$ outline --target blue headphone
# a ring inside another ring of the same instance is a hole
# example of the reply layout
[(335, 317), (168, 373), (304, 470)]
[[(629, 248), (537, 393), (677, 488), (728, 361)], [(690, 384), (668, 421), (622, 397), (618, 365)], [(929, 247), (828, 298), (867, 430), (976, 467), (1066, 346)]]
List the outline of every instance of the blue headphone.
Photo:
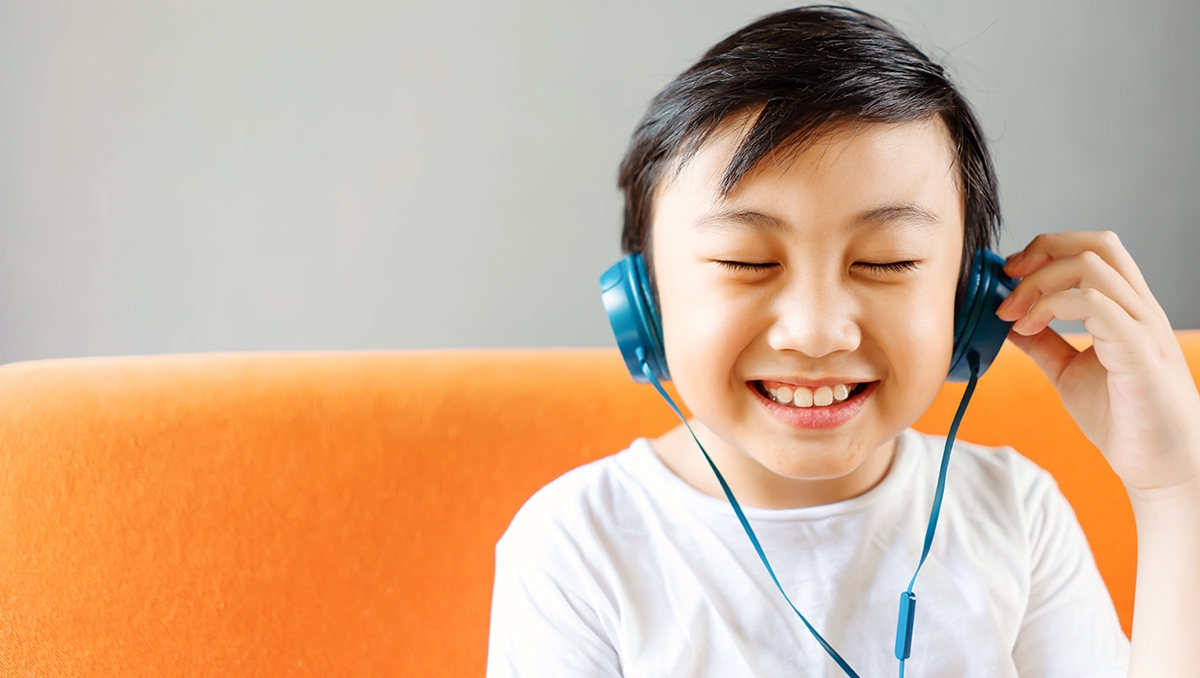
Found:
[[(655, 305), (644, 261), (640, 254), (631, 254), (614, 264), (600, 278), (602, 300), (626, 365), (635, 381), (645, 383), (649, 381), (642, 368), (643, 358), (656, 378), (663, 381), (670, 379), (662, 337), (661, 317)], [(979, 356), (979, 375), (988, 368), (1001, 348), (1011, 325), (995, 316), (996, 307), (1010, 294), (1017, 282), (1003, 273), (1004, 260), (992, 251), (981, 249), (976, 252), (967, 281), (966, 291), (955, 317), (952, 359), (948, 377), (949, 381), (967, 381), (971, 375), (967, 357), (972, 351)]]
[[(955, 315), (953, 349), (948, 381), (967, 381), (967, 386), (946, 439), (920, 560), (906, 590), (901, 593), (894, 652), (899, 662), (899, 677), (904, 678), (905, 660), (910, 657), (917, 596), (913, 591), (920, 570), (928, 555), (935, 532), (945, 487), (947, 469), (958, 428), (979, 377), (994, 360), (1007, 336), (1011, 323), (999, 319), (994, 313), (1001, 302), (1012, 292), (1018, 281), (1003, 273), (1004, 260), (989, 250), (976, 250), (967, 280), (966, 292)], [(774, 583), (788, 604), (821, 646), (848, 677), (859, 678), (857, 674), (809, 622), (790, 599), (777, 578), (749, 522), (721, 473), (695, 435), (683, 414), (659, 382), (670, 379), (662, 338), (661, 318), (655, 305), (644, 261), (639, 254), (632, 254), (613, 265), (600, 278), (603, 302), (625, 363), (635, 381), (652, 384), (687, 428), (713, 471), (749, 539)]]

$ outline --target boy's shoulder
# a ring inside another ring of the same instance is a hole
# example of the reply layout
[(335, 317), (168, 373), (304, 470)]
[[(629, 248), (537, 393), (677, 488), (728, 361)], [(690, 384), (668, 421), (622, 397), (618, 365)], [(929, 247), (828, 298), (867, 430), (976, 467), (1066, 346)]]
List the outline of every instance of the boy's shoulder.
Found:
[[(965, 440), (960, 437), (955, 442), (951, 465), (957, 464), (960, 458), (975, 467), (979, 472), (989, 474), (1000, 474), (1021, 482), (1032, 482), (1039, 479), (1052, 481), (1050, 474), (1017, 450), (1008, 445), (992, 446)], [(910, 428), (903, 434), (921, 440), (928, 448), (928, 452), (936, 452), (939, 458), (944, 449), (946, 436), (922, 433)]]
[[(948, 488), (955, 482), (983, 495), (975, 499), (995, 499), (997, 494), (1009, 496), (1025, 504), (1038, 501), (1047, 492), (1057, 492), (1057, 483), (1051, 474), (1011, 446), (990, 446), (958, 439), (955, 443), (947, 477)], [(924, 434), (910, 429), (907, 434), (924, 448), (920, 457), (926, 467), (925, 475), (935, 480), (945, 443), (945, 436)]]
[(633, 517), (639, 499), (644, 499), (645, 490), (638, 481), (636, 467), (648, 462), (654, 453), (647, 440), (640, 438), (633, 441), (628, 448), (571, 470), (544, 486), (526, 501), (513, 519), (501, 542), (524, 541), (529, 536), (541, 541), (557, 537), (572, 538), (597, 529), (600, 525), (619, 524), (623, 517)]
[[(946, 481), (946, 494), (942, 516), (965, 516), (975, 520), (987, 520), (989, 530), (1011, 531), (1026, 538), (1032, 537), (1038, 521), (1048, 512), (1074, 521), (1074, 514), (1052, 475), (1011, 446), (990, 446), (960, 439), (955, 441)], [(932, 502), (945, 443), (945, 436), (925, 434), (911, 429), (902, 434), (903, 441), (915, 454), (908, 454), (912, 468), (908, 486), (913, 488), (913, 498), (923, 502)]]

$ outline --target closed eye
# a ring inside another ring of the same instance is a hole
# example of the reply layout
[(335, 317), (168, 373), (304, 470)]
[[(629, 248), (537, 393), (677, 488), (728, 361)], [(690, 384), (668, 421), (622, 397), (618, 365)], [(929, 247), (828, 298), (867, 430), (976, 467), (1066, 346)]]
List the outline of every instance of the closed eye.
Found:
[(888, 262), (881, 263), (871, 262), (856, 262), (855, 265), (877, 272), (892, 273), (902, 272), (914, 269), (918, 267), (920, 262), (913, 260), (908, 261)]
[(761, 272), (772, 268), (779, 265), (775, 263), (758, 263), (734, 261), (722, 260), (714, 260), (715, 262), (727, 268), (735, 271), (752, 272)]

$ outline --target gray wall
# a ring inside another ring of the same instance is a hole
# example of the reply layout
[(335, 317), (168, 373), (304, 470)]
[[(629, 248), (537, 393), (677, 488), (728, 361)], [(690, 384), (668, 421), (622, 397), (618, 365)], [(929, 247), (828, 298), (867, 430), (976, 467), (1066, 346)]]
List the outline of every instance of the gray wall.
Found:
[[(755, 17), (789, 3), (760, 1), (475, 2), (14, 2), (0, 2), (0, 362), (44, 357), (185, 351), (508, 346), (611, 345), (598, 301), (596, 275), (617, 257), (620, 204), (613, 177), (628, 136), (651, 95), (716, 40)], [(1008, 231), (1000, 249), (1010, 252), (1042, 230), (1111, 229), (1121, 234), (1177, 327), (1200, 327), (1200, 153), (1200, 4), (1192, 0), (1063, 0), (912, 0), (858, 3), (890, 19), (949, 66), (980, 111), (998, 159)]]

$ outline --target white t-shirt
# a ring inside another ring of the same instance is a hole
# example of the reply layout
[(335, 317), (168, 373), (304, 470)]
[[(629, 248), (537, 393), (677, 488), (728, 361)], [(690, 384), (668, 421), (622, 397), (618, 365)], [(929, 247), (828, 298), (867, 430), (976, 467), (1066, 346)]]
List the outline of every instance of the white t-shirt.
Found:
[[(543, 488), (523, 506), (498, 544), (487, 676), (628, 677), (843, 676), (776, 590), (727, 501), (700, 493), (671, 472), (642, 438), (625, 451), (573, 470)], [(1049, 678), (1126, 677), (1128, 643), (1076, 517), (1051, 476), (1010, 448), (992, 449), (958, 441), (951, 462), (942, 512), (933, 546), (914, 589), (918, 602), (908, 678), (1044, 677)], [(829, 505), (779, 510), (745, 507), (746, 514), (785, 590), (802, 613), (863, 678), (895, 676), (899, 665), (893, 654), (899, 599), (918, 563), (945, 440), (909, 430), (902, 434), (891, 469), (878, 485), (861, 496)]]

